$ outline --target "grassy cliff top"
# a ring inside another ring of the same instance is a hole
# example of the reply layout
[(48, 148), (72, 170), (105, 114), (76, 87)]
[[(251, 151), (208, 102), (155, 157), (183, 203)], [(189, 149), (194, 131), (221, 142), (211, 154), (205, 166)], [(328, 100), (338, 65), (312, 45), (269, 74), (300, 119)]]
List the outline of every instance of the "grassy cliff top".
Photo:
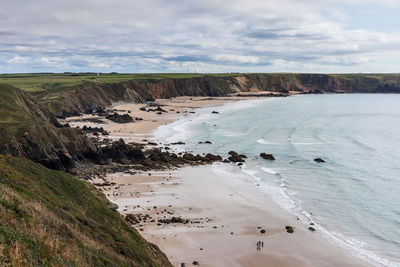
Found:
[(108, 208), (110, 204), (103, 194), (91, 185), (72, 176), (61, 172), (50, 170), (27, 159), (0, 155), (0, 266), (171, 266), (164, 254), (160, 252), (158, 248), (144, 240), (134, 229), (126, 224), (117, 211)]
[(201, 77), (208, 75), (220, 77), (223, 76), (233, 76), (239, 74), (208, 74), (186, 73), (171, 73), (149, 74), (134, 74), (102, 73), (98, 75), (97, 73), (46, 73), (30, 74), (0, 74), (0, 84), (7, 84), (12, 85), (26, 91), (41, 91), (61, 88), (64, 87), (76, 86), (85, 82), (108, 83), (113, 83), (134, 80), (151, 80), (174, 79), (179, 79)]
[[(19, 88), (26, 91), (36, 92), (75, 86), (79, 85), (85, 82), (104, 83), (114, 83), (132, 80), (152, 80), (175, 79), (184, 79), (208, 76), (221, 77), (229, 77), (241, 75), (255, 75), (282, 76), (293, 76), (297, 73), (254, 73), (250, 74), (232, 73), (214, 73), (210, 74), (202, 73), (159, 73), (137, 74), (102, 73), (25, 73), (23, 74), (0, 74), (0, 84), (8, 84)], [(371, 73), (369, 74), (326, 74), (334, 77), (349, 80), (359, 79), (361, 77), (366, 77), (378, 79), (384, 82), (390, 82), (400, 77), (400, 74), (375, 74)]]

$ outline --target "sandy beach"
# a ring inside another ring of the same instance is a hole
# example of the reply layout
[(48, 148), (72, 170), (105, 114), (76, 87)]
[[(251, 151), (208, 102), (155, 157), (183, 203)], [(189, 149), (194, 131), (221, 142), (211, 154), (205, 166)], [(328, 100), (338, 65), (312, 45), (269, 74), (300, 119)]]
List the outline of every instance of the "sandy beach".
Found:
[[(311, 231), (293, 215), (279, 207), (240, 171), (241, 167), (234, 164), (215, 164), (171, 170), (129, 173), (113, 173), (104, 178), (109, 185), (99, 187), (113, 203), (117, 204), (122, 215), (132, 218), (129, 222), (149, 241), (159, 246), (175, 266), (361, 266), (369, 265), (326, 241), (318, 231)], [(157, 100), (168, 113), (159, 114), (139, 110), (146, 105), (140, 104), (123, 104), (112, 107), (121, 114), (128, 113), (132, 116), (144, 118), (141, 122), (121, 124), (106, 121), (103, 125), (77, 121), (83, 117), (67, 119), (71, 126), (101, 126), (110, 133), (106, 138), (116, 139), (123, 138), (129, 142), (139, 142), (153, 138), (152, 132), (159, 126), (173, 121), (183, 114), (196, 111), (199, 107), (218, 105), (245, 98), (195, 98), (184, 97), (171, 100)], [(289, 226), (294, 228), (294, 233), (288, 233), (284, 227)], [(91, 183), (104, 183), (104, 179), (93, 179)], [(176, 222), (165, 222), (173, 218), (181, 218)], [(257, 251), (258, 241), (263, 242), (263, 246)], [(231, 177), (231, 173), (242, 177)], [(94, 117), (86, 114), (83, 118)]]

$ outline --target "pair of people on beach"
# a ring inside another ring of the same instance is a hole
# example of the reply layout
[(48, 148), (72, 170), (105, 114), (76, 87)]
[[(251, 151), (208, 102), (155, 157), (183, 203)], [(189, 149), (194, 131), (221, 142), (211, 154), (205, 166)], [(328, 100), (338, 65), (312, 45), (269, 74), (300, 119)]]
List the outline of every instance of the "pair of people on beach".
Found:
[(258, 241), (257, 244), (257, 252), (259, 249), (260, 251), (263, 246), (264, 248), (264, 242), (262, 241)]

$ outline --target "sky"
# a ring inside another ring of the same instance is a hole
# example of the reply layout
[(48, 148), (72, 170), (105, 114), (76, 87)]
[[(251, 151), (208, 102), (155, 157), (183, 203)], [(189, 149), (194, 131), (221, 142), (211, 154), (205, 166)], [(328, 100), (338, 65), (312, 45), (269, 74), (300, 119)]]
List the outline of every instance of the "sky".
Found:
[(117, 72), (121, 73), (186, 72), (218, 73), (227, 72), (304, 72), (327, 73), (400, 73), (400, 1), (396, 0), (214, 0), (141, 0), (4, 0), (0, 0), (0, 73), (45, 72)]

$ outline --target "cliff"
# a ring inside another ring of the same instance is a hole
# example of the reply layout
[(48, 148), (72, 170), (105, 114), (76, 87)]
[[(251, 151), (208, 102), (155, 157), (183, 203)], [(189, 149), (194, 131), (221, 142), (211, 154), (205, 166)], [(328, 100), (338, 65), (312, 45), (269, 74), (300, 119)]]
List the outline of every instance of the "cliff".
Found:
[(26, 157), (47, 167), (52, 169), (63, 170), (67, 170), (75, 166), (75, 161), (81, 160), (94, 154), (96, 149), (88, 138), (83, 135), (81, 130), (67, 127), (63, 128), (57, 121), (56, 117), (50, 112), (35, 101), (32, 96), (16, 88), (5, 85), (0, 85), (0, 154), (9, 154), (15, 156)]
[(394, 74), (345, 74), (341, 75), (333, 74), (277, 74), (250, 74), (214, 75), (206, 75), (198, 77), (182, 78), (148, 79), (135, 79), (128, 81), (109, 83), (86, 82), (78, 86), (67, 87), (39, 92), (35, 96), (37, 100), (55, 114), (67, 116), (80, 114), (86, 110), (109, 106), (114, 102), (132, 102), (141, 103), (159, 98), (168, 98), (180, 96), (225, 96), (236, 93), (245, 92), (255, 92), (266, 91), (287, 94), (294, 91), (301, 93), (321, 92), (326, 93), (400, 93), (400, 75)]
[(172, 266), (165, 255), (154, 245), (149, 243), (138, 234), (135, 229), (125, 223), (118, 212), (111, 209), (111, 205), (102, 193), (91, 185), (65, 173), (51, 170), (26, 159), (0, 155), (0, 266), (7, 266), (164, 266)]

